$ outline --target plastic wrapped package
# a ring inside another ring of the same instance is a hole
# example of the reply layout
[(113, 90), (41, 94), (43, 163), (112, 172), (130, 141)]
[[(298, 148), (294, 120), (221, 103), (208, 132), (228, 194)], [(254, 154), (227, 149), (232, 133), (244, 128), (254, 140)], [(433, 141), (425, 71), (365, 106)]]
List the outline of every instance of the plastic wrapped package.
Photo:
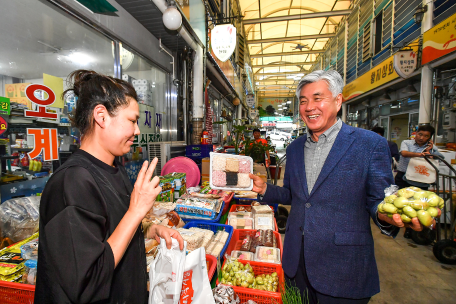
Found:
[(21, 246), (33, 240), (38, 238), (38, 233), (36, 233), (31, 236), (9, 247), (0, 250), (0, 280), (3, 281), (15, 282), (21, 279), (22, 276), (25, 271), (25, 261), (21, 255)]
[(248, 173), (238, 173), (237, 176), (237, 187), (242, 188), (246, 188), (250, 186), (251, 180)]
[(268, 230), (268, 229), (273, 230), (274, 228), (274, 217), (273, 213), (268, 213), (270, 214), (263, 213), (265, 214), (255, 214), (254, 217), (254, 227), (255, 229)]
[(248, 260), (253, 261), (254, 259), (254, 254), (248, 251), (242, 251), (234, 250), (231, 252), (231, 256), (234, 258), (240, 259), (243, 260)]
[(210, 152), (210, 188), (218, 190), (251, 190), (253, 187), (253, 183), (248, 174), (253, 172), (253, 162), (252, 157), (236, 155), (230, 155)]
[(167, 249), (165, 240), (161, 238), (157, 256), (150, 266), (149, 277), (150, 288), (149, 289), (149, 304), (167, 303), (178, 304), (180, 299), (185, 263), (187, 244), (188, 243), (184, 242), (184, 250), (180, 251), (178, 241), (172, 237), (172, 244), (171, 249)]
[(247, 159), (242, 159), (240, 160), (239, 161), (239, 173), (250, 173), (251, 171), (252, 163)]
[(253, 229), (253, 221), (252, 214), (248, 212), (230, 212), (228, 216), (228, 225), (232, 226), (236, 229)]
[(236, 294), (232, 287), (224, 285), (218, 285), (217, 287), (212, 290), (213, 296), (216, 304), (239, 304), (240, 302), (239, 296)]
[(279, 264), (281, 263), (280, 256), (280, 249), (271, 247), (267, 247), (259, 246), (256, 248), (255, 257), (255, 261), (262, 262)]
[(218, 258), (226, 243), (229, 236), (229, 233), (228, 233), (224, 231), (219, 231), (214, 235), (213, 239), (209, 245), (207, 250), (207, 254), (209, 254)]
[(158, 202), (155, 202), (152, 208), (148, 213), (149, 214), (156, 216), (162, 216), (169, 212), (174, 210), (176, 206), (176, 203), (170, 202), (162, 202), (156, 201)]
[(258, 206), (252, 206), (252, 213), (253, 215), (258, 214), (273, 214), (273, 211), (270, 206), (266, 205), (260, 205)]
[(221, 205), (223, 204), (223, 200), (221, 198), (217, 199), (201, 198), (197, 197), (193, 197), (190, 195), (184, 195), (179, 199), (177, 201), (176, 210), (179, 215), (183, 218), (191, 218), (210, 219), (214, 219), (220, 211)]
[(227, 158), (226, 161), (226, 172), (238, 172), (239, 170), (239, 159), (233, 158)]
[(252, 300), (248, 300), (248, 301), (241, 304), (256, 304), (258, 303)]
[(378, 212), (385, 214), (392, 218), (394, 214), (399, 214), (403, 222), (407, 223), (411, 222), (413, 218), (417, 217), (421, 224), (427, 227), (431, 227), (434, 222), (434, 218), (438, 217), (440, 209), (444, 207), (444, 200), (435, 193), (430, 191), (425, 191), (417, 187), (408, 187), (400, 189), (395, 185), (393, 185), (385, 189), (385, 198), (378, 206)]
[(177, 230), (185, 241), (187, 242), (187, 249), (188, 251), (192, 251), (198, 248), (202, 247), (202, 245), (204, 238), (205, 234), (203, 232), (195, 231), (191, 231), (187, 229), (181, 228), (177, 229)]
[(239, 205), (235, 207), (234, 212), (247, 212), (251, 213), (251, 206), (245, 206)]
[(36, 285), (37, 262), (38, 261), (32, 259), (25, 262), (25, 270), (22, 276), (22, 283), (27, 284)]
[(216, 242), (210, 253), (211, 255), (216, 257), (218, 258), (226, 243)]
[(226, 167), (227, 158), (223, 157), (217, 157), (213, 159), (212, 166), (212, 170), (217, 171), (225, 171)]
[(214, 186), (219, 187), (224, 187), (227, 185), (226, 176), (226, 172), (220, 171), (212, 171), (212, 182)]
[(246, 235), (246, 236), (242, 242), (240, 249), (242, 251), (249, 251), (251, 247), (253, 240), (253, 239), (250, 235)]
[(40, 197), (32, 196), (28, 197), (17, 198), (5, 201), (4, 203), (0, 205), (0, 226), (4, 236), (8, 237), (14, 242), (18, 242), (29, 237), (38, 230), (39, 222), (39, 211)]
[(204, 236), (203, 241), (201, 245), (201, 247), (204, 247), (207, 251), (207, 248), (211, 241), (214, 234), (214, 232), (210, 230), (198, 228), (196, 227), (192, 227), (188, 230), (193, 231), (200, 232), (204, 233)]
[(36, 238), (21, 246), (20, 249), (21, 253), (21, 257), (25, 260), (34, 259), (38, 259), (38, 246), (39, 240), (40, 239)]
[(145, 239), (145, 247), (146, 257), (150, 257), (155, 258), (158, 252), (158, 247), (159, 243), (154, 239)]

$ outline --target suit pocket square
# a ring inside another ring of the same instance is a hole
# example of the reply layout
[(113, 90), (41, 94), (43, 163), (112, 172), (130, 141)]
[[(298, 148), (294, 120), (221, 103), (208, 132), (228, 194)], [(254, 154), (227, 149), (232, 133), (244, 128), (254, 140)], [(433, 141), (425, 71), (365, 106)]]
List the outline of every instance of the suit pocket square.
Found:
[(343, 246), (360, 246), (369, 245), (373, 244), (373, 240), (372, 235), (368, 232), (335, 232), (335, 237), (334, 241), (336, 245)]

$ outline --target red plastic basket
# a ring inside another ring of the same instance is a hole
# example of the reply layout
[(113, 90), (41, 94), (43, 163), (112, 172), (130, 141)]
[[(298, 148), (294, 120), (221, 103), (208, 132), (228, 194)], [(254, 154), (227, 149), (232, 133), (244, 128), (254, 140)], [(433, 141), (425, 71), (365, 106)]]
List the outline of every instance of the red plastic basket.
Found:
[(211, 281), (216, 270), (217, 264), (217, 258), (211, 255), (207, 254), (206, 255), (206, 260), (208, 263), (208, 270), (207, 268), (208, 273), (209, 281)]
[[(229, 244), (226, 251), (226, 254), (231, 255), (232, 250), (240, 250), (243, 241), (247, 235), (253, 236), (255, 234), (256, 230), (236, 229), (235, 228)], [(278, 232), (274, 232), (274, 235), (277, 241), (277, 246), (280, 250), (281, 258), (282, 260), (282, 256), (283, 248), (281, 236)]]
[(230, 203), (234, 195), (234, 191), (226, 200), (224, 200), (225, 203), (222, 213), (223, 216), (230, 208)]
[[(241, 205), (235, 204), (231, 206), (230, 211), (231, 212), (235, 212), (236, 208), (237, 207), (241, 206), (245, 207), (249, 207), (251, 205)], [(274, 218), (274, 231), (277, 232), (278, 232), (278, 228), (275, 217)], [(228, 217), (225, 224), (228, 225)], [(275, 209), (271, 206), (270, 207), (271, 209)], [(239, 229), (235, 229), (233, 230), (237, 230)]]
[[(281, 292), (272, 292), (254, 289), (241, 287), (237, 286), (231, 286), (238, 295), (242, 303), (248, 300), (252, 300), (260, 304), (271, 304), (282, 303), (281, 296)], [(251, 265), (255, 276), (263, 274), (272, 274), (273, 272), (277, 272), (279, 280), (279, 286), (284, 286), (284, 276), (283, 271), (281, 265), (275, 264), (263, 263), (251, 261), (238, 260), (245, 265), (248, 263)], [(219, 281), (218, 278), (216, 284), (219, 285)], [(224, 264), (227, 262), (225, 260)]]
[(34, 303), (35, 285), (24, 284), (4, 281), (0, 281), (0, 303), (5, 304), (30, 304)]

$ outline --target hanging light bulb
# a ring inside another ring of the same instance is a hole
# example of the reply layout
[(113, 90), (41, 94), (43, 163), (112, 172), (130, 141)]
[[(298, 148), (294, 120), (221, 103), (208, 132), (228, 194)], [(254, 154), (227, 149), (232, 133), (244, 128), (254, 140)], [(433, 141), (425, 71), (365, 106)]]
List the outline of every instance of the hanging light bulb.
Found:
[(170, 30), (176, 30), (180, 28), (182, 24), (182, 16), (178, 9), (177, 9), (175, 5), (176, 5), (174, 1), (170, 1), (170, 5), (165, 11), (162, 18), (165, 26), (167, 28)]

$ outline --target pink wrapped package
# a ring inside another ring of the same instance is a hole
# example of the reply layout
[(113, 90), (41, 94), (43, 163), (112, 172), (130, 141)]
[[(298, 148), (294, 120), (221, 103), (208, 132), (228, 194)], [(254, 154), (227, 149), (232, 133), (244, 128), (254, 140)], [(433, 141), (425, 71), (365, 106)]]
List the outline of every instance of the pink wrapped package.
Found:
[(251, 168), (251, 164), (249, 160), (240, 160), (239, 163), (239, 173), (250, 173)]
[(212, 174), (212, 181), (213, 185), (218, 187), (222, 187), (226, 186), (226, 173), (222, 171), (213, 171)]
[(217, 171), (225, 171), (226, 165), (226, 158), (224, 157), (214, 157), (212, 165), (212, 170)]

